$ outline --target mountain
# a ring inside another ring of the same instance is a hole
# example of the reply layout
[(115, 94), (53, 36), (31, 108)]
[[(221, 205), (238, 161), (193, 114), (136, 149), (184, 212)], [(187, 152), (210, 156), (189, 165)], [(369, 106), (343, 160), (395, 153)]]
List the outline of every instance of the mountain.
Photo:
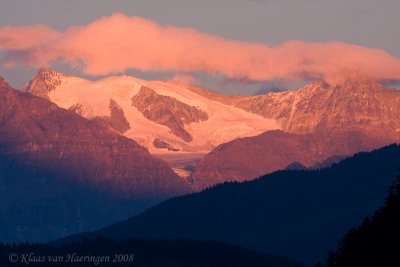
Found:
[[(50, 69), (41, 68), (23, 90), (49, 100), (61, 107), (74, 111), (88, 119), (99, 121), (149, 149), (151, 153), (167, 161), (177, 174), (196, 183), (196, 187), (201, 189), (219, 182), (235, 180), (247, 180), (272, 171), (282, 169), (296, 161), (307, 167), (324, 162), (323, 167), (334, 157), (345, 157), (361, 151), (368, 151), (400, 140), (400, 91), (385, 87), (374, 80), (353, 69), (344, 70), (336, 79), (325, 81), (316, 81), (297, 90), (280, 92), (275, 92), (254, 96), (224, 95), (191, 86), (169, 81), (145, 81), (129, 76), (111, 77), (96, 81), (91, 81), (63, 74)], [(181, 166), (174, 158), (186, 158), (186, 166)], [(280, 130), (283, 132), (265, 133), (272, 130)], [(307, 147), (305, 143), (310, 144), (311, 148)]]
[(371, 217), (367, 217), (360, 225), (351, 229), (341, 241), (339, 247), (336, 252), (329, 254), (326, 267), (356, 267), (360, 266), (367, 267), (393, 267), (400, 266), (400, 255), (398, 252), (398, 245), (400, 241), (400, 176), (398, 176), (396, 181), (389, 190), (389, 194), (384, 203)]
[(118, 240), (135, 237), (152, 239), (167, 238), (187, 238), (203, 240), (218, 240), (241, 245), (253, 249), (287, 257), (309, 264), (313, 264), (324, 257), (327, 251), (334, 248), (338, 240), (353, 226), (363, 219), (366, 214), (370, 214), (381, 205), (387, 193), (387, 189), (396, 175), (396, 170), (400, 164), (400, 147), (396, 144), (371, 152), (358, 154), (326, 169), (307, 171), (279, 171), (252, 181), (240, 183), (226, 183), (201, 192), (168, 200), (130, 219), (95, 232), (74, 236), (57, 242), (59, 243), (72, 242), (87, 237), (95, 237), (102, 236)]
[(241, 108), (245, 110), (277, 121), (282, 130), (263, 133), (257, 136), (236, 139), (220, 145), (205, 156), (195, 167), (189, 178), (198, 188), (202, 188), (226, 181), (241, 181), (255, 178), (263, 174), (282, 169), (296, 161), (308, 168), (316, 164), (324, 166), (333, 158), (337, 157), (342, 158), (358, 152), (370, 150), (400, 141), (400, 90), (386, 88), (374, 80), (354, 70), (346, 70), (334, 80), (328, 82), (324, 81), (316, 81), (296, 91), (276, 92), (255, 96), (224, 96), (191, 87), (190, 90), (214, 100)]
[(48, 240), (73, 233), (101, 227), (143, 210), (150, 205), (168, 197), (190, 192), (189, 183), (176, 175), (165, 162), (152, 156), (146, 149), (96, 120), (90, 121), (71, 111), (63, 109), (48, 101), (30, 94), (12, 89), (1, 77), (0, 83), (0, 235), (3, 242)]
[(369, 135), (380, 137), (384, 136), (399, 139), (400, 135), (400, 91), (392, 88), (387, 88), (373, 79), (354, 69), (345, 69), (336, 78), (329, 81), (315, 81), (295, 91), (274, 92), (255, 96), (226, 96), (216, 94), (192, 87), (191, 90), (211, 99), (240, 108), (267, 118), (276, 120), (283, 131), (293, 133), (303, 133), (326, 132), (339, 130), (358, 129)]
[(199, 189), (208, 187), (226, 181), (241, 181), (253, 179), (267, 173), (284, 169), (296, 162), (307, 168), (312, 168), (322, 164), (334, 156), (343, 158), (354, 154), (361, 151), (369, 151), (394, 142), (394, 140), (369, 136), (360, 131), (354, 130), (343, 130), (323, 133), (297, 134), (287, 133), (280, 131), (269, 131), (254, 137), (239, 138), (227, 143), (221, 145), (208, 154), (196, 165), (195, 169), (190, 176), (190, 181)]
[(194, 152), (206, 153), (218, 145), (236, 138), (241, 137), (256, 135), (268, 130), (280, 128), (275, 121), (205, 97), (188, 90), (186, 85), (163, 81), (146, 81), (128, 76), (110, 77), (96, 81), (91, 81), (63, 74), (47, 68), (42, 68), (22, 90), (47, 99), (55, 103), (60, 107), (73, 110), (84, 117), (90, 119), (100, 120), (111, 127), (149, 149), (153, 154), (162, 153), (168, 153), (172, 154)]
[[(111, 266), (168, 267), (241, 267), (245, 266), (258, 267), (304, 267), (304, 265), (297, 263), (285, 258), (248, 250), (241, 247), (218, 242), (206, 241), (184, 240), (136, 240), (132, 239), (119, 242), (108, 239), (99, 238), (62, 246), (53, 246), (42, 244), (0, 245), (0, 263), (2, 267), (22, 266), (17, 263), (10, 262), (10, 257), (14, 252), (18, 255), (28, 255), (33, 252), (36, 258), (46, 255), (40, 263), (30, 262), (28, 266), (90, 266), (97, 265), (106, 267)], [(79, 256), (93, 256), (85, 262), (79, 262)], [(53, 262), (56, 257), (63, 256), (63, 262)], [(49, 256), (53, 257), (49, 261)]]

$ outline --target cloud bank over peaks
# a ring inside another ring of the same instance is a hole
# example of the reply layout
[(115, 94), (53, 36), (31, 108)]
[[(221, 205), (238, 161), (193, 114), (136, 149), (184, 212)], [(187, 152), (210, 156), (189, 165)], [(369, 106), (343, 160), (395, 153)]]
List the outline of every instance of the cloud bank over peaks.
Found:
[(0, 27), (0, 52), (4, 52), (3, 65), (9, 68), (19, 64), (35, 67), (59, 63), (69, 65), (87, 75), (107, 75), (133, 69), (143, 71), (164, 71), (187, 74), (201, 72), (211, 75), (221, 75), (234, 79), (247, 79), (253, 81), (264, 81), (276, 79), (295, 81), (307, 79), (328, 79), (336, 75), (339, 70), (350, 67), (355, 68), (368, 75), (381, 80), (400, 80), (400, 61), (383, 50), (364, 47), (335, 41), (324, 43), (310, 43), (297, 40), (293, 40), (274, 46), (269, 46), (259, 43), (242, 42), (200, 32), (195, 29), (161, 25), (153, 21), (139, 17), (129, 17), (123, 14), (117, 13), (110, 16), (101, 18), (87, 25), (70, 27), (63, 32), (58, 32), (44, 25), (37, 25), (21, 27)]

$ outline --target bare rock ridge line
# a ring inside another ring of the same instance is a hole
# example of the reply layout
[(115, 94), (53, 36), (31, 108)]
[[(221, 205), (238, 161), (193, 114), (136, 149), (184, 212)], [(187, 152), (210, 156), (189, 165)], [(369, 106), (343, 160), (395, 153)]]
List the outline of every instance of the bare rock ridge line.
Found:
[(355, 70), (346, 70), (336, 80), (328, 81), (315, 81), (304, 87), (294, 91), (274, 92), (256, 96), (224, 96), (200, 89), (191, 87), (190, 90), (217, 101), (234, 106), (270, 119), (276, 119), (281, 126), (283, 131), (294, 133), (303, 133), (324, 132), (343, 129), (358, 129), (366, 131), (369, 135), (381, 136), (390, 135), (394, 137), (400, 137), (400, 90), (386, 88), (373, 79), (362, 74)]
[(207, 113), (196, 107), (190, 106), (171, 97), (159, 95), (152, 89), (143, 86), (140, 90), (138, 94), (132, 97), (132, 105), (136, 107), (147, 119), (169, 127), (173, 134), (188, 142), (192, 141), (192, 136), (185, 129), (185, 125), (195, 122), (206, 121), (208, 117)]
[(83, 109), (84, 109), (82, 104), (77, 103), (72, 105), (67, 109), (70, 110), (82, 116), (83, 116)]

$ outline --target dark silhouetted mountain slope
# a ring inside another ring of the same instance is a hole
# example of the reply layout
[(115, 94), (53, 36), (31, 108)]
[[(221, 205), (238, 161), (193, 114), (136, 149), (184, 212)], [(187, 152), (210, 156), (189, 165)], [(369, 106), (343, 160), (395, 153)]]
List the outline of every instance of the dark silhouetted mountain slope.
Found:
[(400, 255), (399, 251), (400, 237), (400, 175), (391, 188), (383, 206), (375, 212), (373, 216), (367, 218), (357, 227), (351, 229), (342, 240), (338, 249), (335, 253), (331, 253), (328, 258), (327, 267), (395, 267), (400, 266)]
[(278, 255), (286, 256), (296, 260), (311, 264), (323, 258), (328, 250), (333, 249), (340, 238), (353, 226), (380, 206), (386, 195), (388, 187), (396, 175), (396, 170), (400, 163), (400, 146), (392, 145), (369, 153), (360, 153), (326, 169), (309, 171), (279, 171), (250, 182), (238, 183), (226, 183), (201, 192), (168, 200), (148, 210), (142, 214), (120, 223), (96, 232), (71, 237), (58, 242), (69, 242), (85, 237), (104, 236), (117, 239), (124, 239), (132, 237), (143, 238), (187, 238), (207, 240), (219, 240), (232, 243)]

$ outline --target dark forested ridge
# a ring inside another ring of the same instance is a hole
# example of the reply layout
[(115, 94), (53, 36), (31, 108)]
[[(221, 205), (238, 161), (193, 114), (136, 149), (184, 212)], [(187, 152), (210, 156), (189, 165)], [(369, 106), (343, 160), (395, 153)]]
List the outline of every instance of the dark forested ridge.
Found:
[(329, 255), (327, 263), (327, 267), (396, 267), (400, 266), (400, 176), (398, 176), (395, 183), (391, 188), (383, 206), (375, 212), (373, 216), (367, 218), (357, 227), (351, 229), (345, 236), (341, 242), (337, 251)]
[[(302, 264), (296, 263), (285, 258), (273, 256), (248, 250), (243, 248), (218, 242), (204, 241), (176, 240), (154, 240), (150, 241), (140, 240), (127, 240), (118, 242), (106, 239), (97, 239), (93, 240), (84, 240), (78, 243), (60, 246), (38, 245), (23, 244), (17, 246), (7, 245), (9, 246), (0, 245), (0, 267), (38, 266), (42, 267), (53, 266), (126, 266), (149, 267), (265, 267), (304, 267)], [(30, 257), (23, 258), (25, 254), (33, 253), (31, 259), (38, 259), (42, 261), (37, 263), (32, 262), (27, 265), (25, 261)], [(83, 262), (77, 261), (79, 256), (89, 256), (95, 256)], [(62, 262), (54, 262), (56, 256), (62, 256)], [(16, 263), (11, 263), (10, 260), (14, 260), (18, 259)], [(100, 264), (95, 264), (96, 260)]]
[(400, 162), (400, 147), (396, 144), (371, 152), (358, 154), (326, 169), (309, 171), (279, 171), (250, 182), (240, 183), (228, 183), (197, 193), (168, 200), (138, 216), (96, 232), (71, 237), (58, 242), (69, 242), (86, 237), (102, 236), (122, 240), (128, 238), (184, 238), (208, 240), (218, 240), (238, 244), (246, 247), (268, 252), (272, 254), (286, 256), (310, 264), (320, 261), (324, 258), (328, 250), (333, 250), (341, 237), (352, 227), (358, 224), (366, 215), (370, 214), (379, 207), (386, 197), (388, 188), (396, 176), (396, 170)]

